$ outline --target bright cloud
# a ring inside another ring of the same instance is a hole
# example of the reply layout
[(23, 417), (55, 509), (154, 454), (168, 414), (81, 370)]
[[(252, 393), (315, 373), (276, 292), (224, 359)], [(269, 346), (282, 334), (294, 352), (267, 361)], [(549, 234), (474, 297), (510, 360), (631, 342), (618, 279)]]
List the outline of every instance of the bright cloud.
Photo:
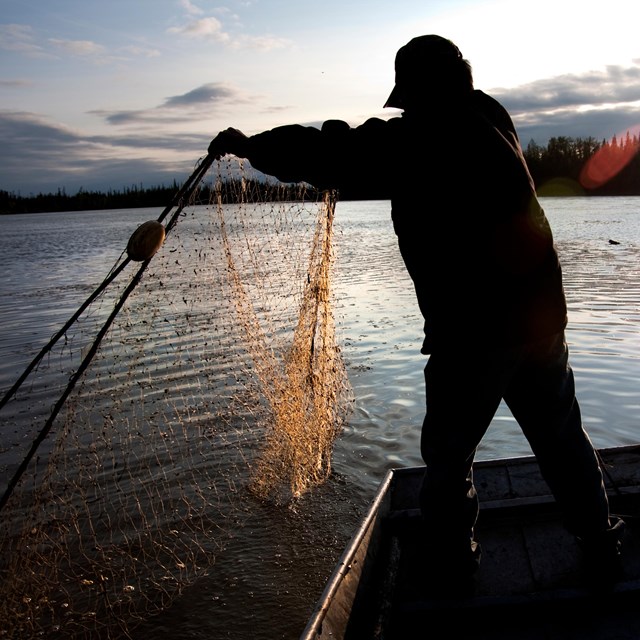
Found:
[(103, 46), (91, 41), (85, 40), (72, 40), (50, 39), (49, 42), (57, 48), (73, 55), (88, 56), (98, 55), (104, 53), (105, 49)]
[(189, 0), (181, 0), (180, 4), (185, 10), (188, 14), (193, 15), (199, 15), (204, 13), (204, 11)]
[(220, 43), (234, 49), (253, 49), (265, 52), (280, 49), (291, 46), (291, 41), (285, 38), (266, 35), (256, 35), (242, 34), (233, 36), (223, 28), (223, 24), (217, 17), (209, 16), (188, 23), (182, 26), (169, 28), (169, 33), (177, 34), (192, 38), (209, 40)]
[(183, 35), (194, 38), (202, 38), (211, 39), (218, 42), (225, 43), (229, 43), (231, 39), (230, 35), (223, 30), (222, 24), (216, 17), (206, 17), (189, 23), (180, 27), (173, 27), (168, 30), (169, 32)]

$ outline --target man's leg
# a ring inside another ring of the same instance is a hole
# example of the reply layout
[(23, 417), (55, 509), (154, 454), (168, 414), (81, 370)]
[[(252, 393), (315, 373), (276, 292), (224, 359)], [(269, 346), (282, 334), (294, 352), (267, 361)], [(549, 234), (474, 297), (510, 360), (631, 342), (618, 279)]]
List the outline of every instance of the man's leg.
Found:
[(500, 403), (504, 383), (506, 356), (486, 353), (483, 357), (476, 351), (458, 356), (448, 354), (432, 354), (425, 368), (426, 398), (426, 415), (422, 427), (421, 452), (426, 468), (421, 494), (421, 507), (432, 554), (455, 571), (477, 562), (478, 558), (473, 532), (478, 513), (478, 498), (473, 482), (472, 467), (476, 448), (484, 435)]
[(558, 334), (551, 339), (531, 345), (513, 376), (503, 398), (521, 427), (535, 454), (543, 474), (564, 514), (567, 528), (576, 535), (596, 533), (609, 528), (609, 509), (601, 470), (593, 445), (583, 428), (580, 408), (576, 398), (573, 372), (568, 362), (568, 350), (562, 334)]
[(611, 516), (601, 469), (594, 447), (583, 428), (580, 408), (575, 395), (574, 376), (568, 361), (568, 350), (563, 334), (558, 334), (555, 338), (532, 345), (505, 392), (505, 400), (529, 441), (540, 466), (541, 471), (562, 511), (567, 529), (576, 536), (583, 550), (590, 578), (597, 583), (616, 580), (620, 570), (619, 556), (624, 528), (624, 521)]

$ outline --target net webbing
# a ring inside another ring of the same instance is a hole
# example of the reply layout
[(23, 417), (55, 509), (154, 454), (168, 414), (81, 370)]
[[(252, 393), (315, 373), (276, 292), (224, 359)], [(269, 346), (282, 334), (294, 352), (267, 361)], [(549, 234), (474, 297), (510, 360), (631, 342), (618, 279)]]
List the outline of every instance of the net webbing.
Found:
[[(331, 304), (332, 235), (335, 201), (330, 194), (317, 194), (301, 185), (282, 185), (257, 177), (238, 176), (231, 159), (213, 164), (180, 207), (163, 246), (149, 262), (130, 296), (132, 262), (87, 308), (34, 369), (1, 410), (0, 471), (9, 480), (84, 358), (92, 356), (51, 425), (51, 429), (13, 488), (0, 514), (0, 637), (127, 637), (134, 624), (165, 608), (201, 575), (214, 571), (215, 558), (242, 519), (247, 495), (285, 506), (330, 474), (332, 447), (350, 408), (350, 392), (335, 333)], [(92, 341), (125, 293), (127, 297), (96, 350)]]

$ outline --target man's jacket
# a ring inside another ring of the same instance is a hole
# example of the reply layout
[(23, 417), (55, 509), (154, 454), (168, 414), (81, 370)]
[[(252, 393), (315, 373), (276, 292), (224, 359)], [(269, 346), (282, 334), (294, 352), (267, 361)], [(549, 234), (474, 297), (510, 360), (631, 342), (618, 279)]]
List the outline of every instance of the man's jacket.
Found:
[(497, 101), (480, 91), (473, 91), (464, 103), (448, 104), (441, 102), (418, 112), (406, 112), (387, 121), (374, 118), (353, 129), (343, 121), (326, 121), (321, 129), (296, 125), (280, 127), (248, 138), (247, 157), (254, 167), (285, 182), (307, 182), (321, 189), (336, 189), (342, 199), (390, 199), (394, 227), (405, 264), (414, 283), (419, 305), (425, 320), (425, 341), (422, 352), (458, 347), (466, 349), (479, 345), (501, 348), (533, 341), (565, 329), (567, 313), (560, 266), (549, 225), (540, 205), (510, 116)]

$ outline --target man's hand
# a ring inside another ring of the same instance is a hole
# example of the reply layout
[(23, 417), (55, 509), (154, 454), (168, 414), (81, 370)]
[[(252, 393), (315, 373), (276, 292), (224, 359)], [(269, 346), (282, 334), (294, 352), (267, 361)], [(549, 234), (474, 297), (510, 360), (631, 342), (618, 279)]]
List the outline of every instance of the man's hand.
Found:
[(233, 128), (229, 128), (219, 133), (211, 142), (208, 150), (217, 160), (227, 154), (232, 154), (241, 157), (246, 157), (246, 151), (248, 138), (245, 134), (238, 130)]

